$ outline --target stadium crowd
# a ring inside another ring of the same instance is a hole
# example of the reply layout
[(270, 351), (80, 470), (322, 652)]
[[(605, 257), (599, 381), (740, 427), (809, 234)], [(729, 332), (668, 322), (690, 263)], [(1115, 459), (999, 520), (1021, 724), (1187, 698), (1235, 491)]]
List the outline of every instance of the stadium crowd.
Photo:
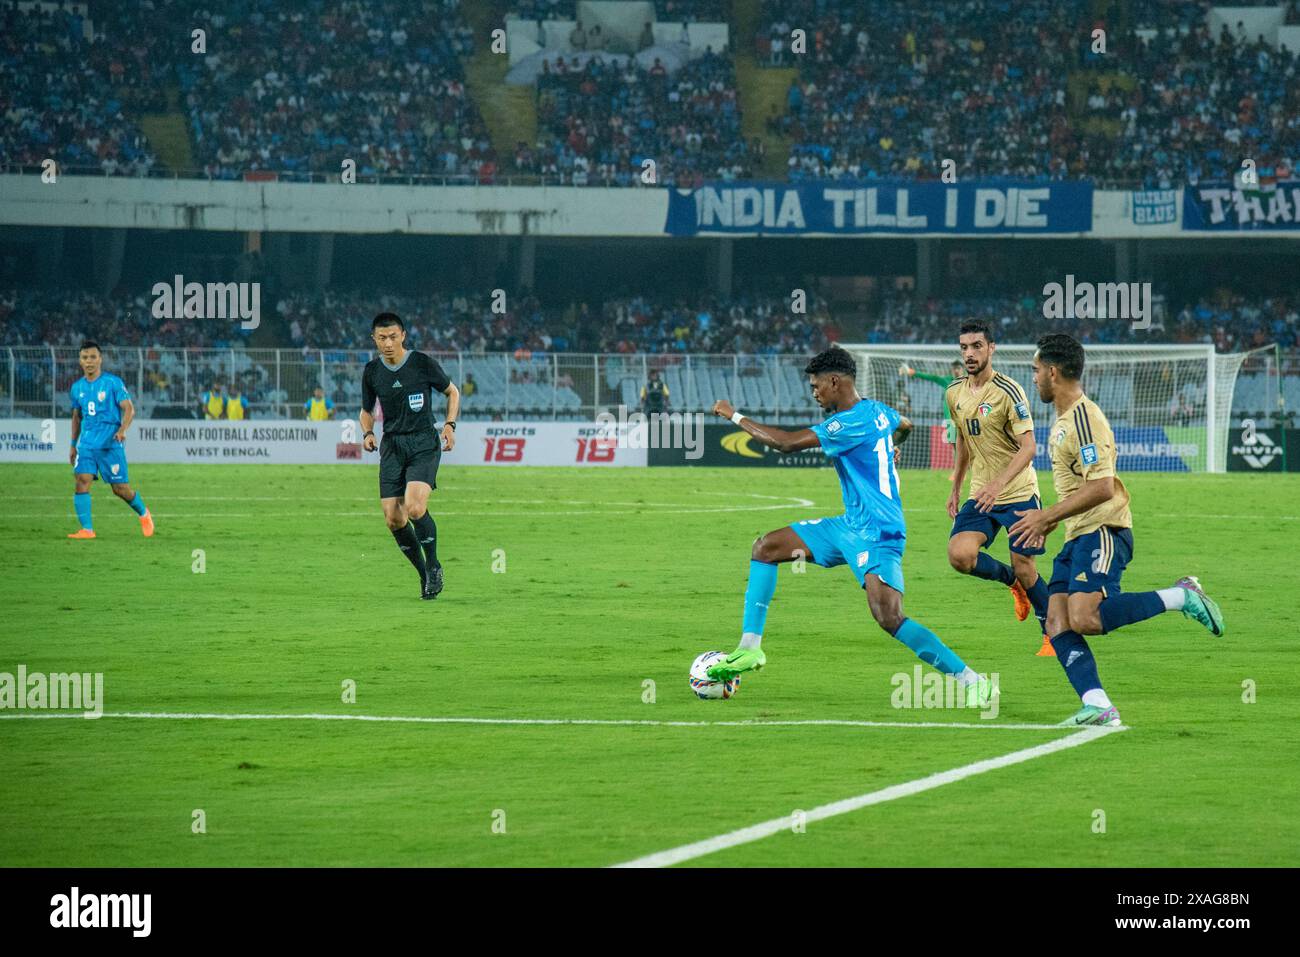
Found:
[[(87, 21), (73, 9), (51, 9), (37, 5), (22, 11), (17, 4), (0, 5), (0, 162), (36, 167), (51, 158), (63, 169), (92, 170), (110, 175), (143, 175), (158, 161), (135, 120), (138, 114), (163, 108), (157, 37), (127, 31), (87, 36)], [(132, 25), (136, 15), (128, 9), (122, 11), (123, 24)]]
[[(149, 0), (131, 4), (91, 3), (91, 21), (69, 9), (0, 7), (0, 159), (33, 168), (51, 157), (67, 169), (147, 175), (159, 161), (138, 124), (140, 115), (167, 109), (168, 89), (178, 87), (198, 166), (210, 177), (231, 179), (262, 170), (285, 176), (339, 173), (344, 159), (356, 161), (358, 176), (396, 174), (493, 183), (504, 169), (574, 184), (640, 185), (643, 158), (654, 159), (662, 186), (752, 176), (761, 161), (762, 140), (747, 141), (741, 131), (741, 104), (730, 56), (713, 52), (671, 73), (662, 64), (622, 69), (602, 57), (574, 69), (572, 57), (549, 58), (536, 86), (540, 138), (499, 158), (465, 82), (463, 63), (475, 47), (458, 0), (319, 0), (299, 5), (273, 0), (238, 0), (210, 9), (185, 0)], [(950, 158), (958, 175), (1091, 179), (1100, 184), (1162, 188), (1231, 176), (1249, 156), (1264, 180), (1293, 177), (1300, 148), (1300, 57), (1225, 24), (1217, 36), (1206, 24), (1207, 0), (1113, 5), (1102, 15), (1089, 0), (943, 0), (922, 6), (881, 0), (764, 0), (756, 43), (760, 62), (800, 67), (782, 111), (765, 118), (770, 130), (790, 137), (789, 178), (938, 177)], [(726, 19), (726, 0), (656, 0), (661, 20)], [(517, 13), (542, 18), (575, 16), (573, 0), (520, 0)], [(176, 41), (175, 23), (193, 21), (207, 31), (203, 53)], [(808, 50), (798, 56), (789, 49), (792, 29), (806, 29)], [(1093, 30), (1106, 29), (1106, 53), (1093, 51)], [(1300, 3), (1291, 0), (1286, 18), (1300, 20)]]
[(643, 159), (652, 159), (656, 165), (654, 181), (668, 186), (692, 186), (709, 179), (734, 180), (752, 175), (750, 149), (741, 131), (738, 97), (731, 58), (709, 51), (672, 74), (656, 59), (648, 69), (629, 59), (625, 66), (599, 56), (590, 58), (584, 67), (570, 68), (562, 56), (546, 62), (537, 82), (538, 145), (519, 144), (514, 160), (516, 169), (574, 185), (630, 185), (642, 183)]
[(354, 160), (359, 175), (392, 174), (463, 176), (489, 180), (495, 175), (497, 160), (476, 105), (467, 94), (461, 60), (473, 52), (474, 36), (459, 15), (459, 0), (442, 0), (435, 4), (409, 4), (393, 0), (332, 0), (298, 6), (271, 0), (235, 0), (209, 17), (214, 37), (206, 56), (178, 68), (198, 158), (209, 176), (234, 179), (247, 170), (339, 173), (343, 160)]
[[(926, 297), (894, 293), (860, 307), (866, 332), (849, 332), (824, 298), (810, 292), (804, 313), (792, 313), (789, 294), (751, 290), (731, 295), (660, 296), (621, 294), (599, 300), (544, 306), (533, 294), (507, 295), (505, 312), (497, 312), (488, 293), (436, 292), (424, 295), (332, 290), (318, 293), (290, 293), (274, 301), (273, 336), (261, 344), (305, 350), (370, 350), (370, 320), (377, 311), (394, 311), (405, 318), (413, 345), (428, 351), (503, 352), (802, 354), (848, 337), (883, 343), (939, 343), (951, 341), (953, 329), (968, 317), (991, 321), (1001, 341), (1033, 342), (1048, 326), (1039, 292), (986, 297)], [(0, 289), (0, 346), (75, 346), (88, 337), (113, 345), (181, 349), (223, 348), (247, 343), (249, 334), (236, 323), (154, 319), (148, 295), (100, 296), (88, 293)], [(1286, 349), (1300, 348), (1300, 296), (1252, 296), (1225, 290), (1187, 301), (1159, 295), (1150, 330), (1133, 330), (1130, 320), (1070, 319), (1071, 330), (1085, 343), (1212, 343), (1222, 352), (1239, 352), (1276, 342)]]
[[(1157, 4), (1140, 24), (1154, 36), (1108, 29), (1105, 54), (1093, 50), (1093, 30), (1108, 28), (1084, 0), (978, 0), (917, 6), (870, 0), (765, 0), (763, 24), (756, 41), (760, 61), (776, 65), (798, 64), (800, 72), (788, 91), (786, 113), (768, 118), (769, 129), (791, 137), (790, 178), (938, 177), (944, 159), (953, 159), (958, 175), (1027, 177), (1037, 179), (1089, 178), (1101, 184), (1169, 188), (1186, 181), (1230, 178), (1246, 156), (1254, 159), (1262, 176), (1289, 177), (1300, 149), (1300, 57), (1225, 26), (1217, 38), (1205, 24), (1206, 4)], [(788, 48), (794, 27), (807, 29), (808, 50), (796, 58)], [(1070, 103), (1071, 74), (1088, 81), (1083, 103)]]

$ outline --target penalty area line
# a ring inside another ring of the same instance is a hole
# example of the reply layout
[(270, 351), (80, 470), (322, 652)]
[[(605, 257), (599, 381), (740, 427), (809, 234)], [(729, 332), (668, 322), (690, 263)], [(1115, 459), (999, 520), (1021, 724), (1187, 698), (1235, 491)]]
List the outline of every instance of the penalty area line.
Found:
[(1079, 746), (1126, 729), (1121, 727), (1088, 727), (1060, 739), (878, 790), (816, 807), (803, 813), (797, 822), (794, 814), (760, 823), (710, 838), (641, 857), (613, 866), (620, 868), (652, 868), (672, 866), (729, 848), (757, 841), (784, 831), (790, 831), (797, 823), (806, 824), (845, 814), (873, 805), (911, 796), (993, 770), (1021, 763), (1066, 749)]
[(386, 716), (351, 714), (302, 713), (269, 714), (247, 713), (120, 712), (44, 711), (20, 713), (0, 713), (0, 719), (31, 720), (68, 719), (223, 720), (227, 721), (260, 720), (345, 721), (430, 724), (553, 726), (742, 727), (851, 727), (855, 728), (1021, 730), (1060, 731), (1060, 725), (1027, 723), (917, 722), (835, 719), (769, 720), (663, 720), (641, 719), (514, 718), (406, 716)]

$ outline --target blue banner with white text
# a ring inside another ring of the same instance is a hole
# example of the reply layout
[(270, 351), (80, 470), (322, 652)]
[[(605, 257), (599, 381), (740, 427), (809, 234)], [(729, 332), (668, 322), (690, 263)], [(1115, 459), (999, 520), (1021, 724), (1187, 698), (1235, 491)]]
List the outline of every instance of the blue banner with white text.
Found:
[(1300, 230), (1300, 180), (1288, 180), (1245, 185), (1228, 182), (1206, 183), (1185, 187), (1183, 218), (1183, 230), (1232, 232), (1260, 230)]
[(670, 189), (666, 233), (679, 237), (706, 234), (773, 235), (825, 234), (830, 235), (943, 234), (962, 235), (1039, 234), (1047, 235), (1088, 233), (1092, 226), (1093, 190), (1091, 183), (991, 180), (957, 183), (878, 180), (853, 182), (763, 183), (740, 182), (708, 184), (697, 189)]

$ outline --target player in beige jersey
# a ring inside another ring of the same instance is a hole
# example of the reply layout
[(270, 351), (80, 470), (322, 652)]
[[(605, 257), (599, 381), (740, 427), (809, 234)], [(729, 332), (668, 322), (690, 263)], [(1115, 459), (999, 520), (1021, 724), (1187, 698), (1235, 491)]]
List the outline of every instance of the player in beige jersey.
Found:
[(1065, 527), (1065, 543), (1055, 560), (1050, 583), (1047, 628), (1056, 654), (1083, 703), (1080, 711), (1065, 721), (1065, 725), (1120, 725), (1120, 715), (1101, 686), (1093, 653), (1083, 635), (1109, 634), (1118, 628), (1176, 609), (1217, 635), (1224, 634), (1224, 620), (1218, 605), (1205, 594), (1195, 577), (1182, 577), (1174, 587), (1140, 593), (1120, 594), (1120, 578), (1133, 553), (1132, 518), (1129, 495), (1116, 471), (1118, 452), (1114, 435), (1104, 413), (1082, 390), (1084, 348), (1068, 334), (1051, 334), (1040, 338), (1034, 361), (1034, 381), (1043, 400), (1054, 404), (1058, 416), (1048, 437), (1057, 502), (1052, 508), (1027, 510), (1009, 532), (1013, 542), (1041, 543), (1061, 522)]
[[(966, 322), (959, 330), (959, 349), (968, 374), (953, 381), (945, 391), (945, 403), (956, 433), (953, 487), (946, 506), (954, 522), (948, 545), (948, 559), (956, 571), (1007, 585), (1013, 592), (1016, 618), (1025, 621), (1032, 606), (1043, 636), (1039, 656), (1054, 656), (1045, 628), (1049, 590), (1038, 572), (1034, 556), (1044, 553), (1043, 546), (1010, 543), (1010, 567), (983, 550), (989, 548), (1002, 528), (1010, 528), (1018, 519), (1018, 512), (1041, 507), (1037, 476), (1032, 464), (1036, 451), (1033, 423), (1027, 399), (1018, 383), (995, 370), (991, 362), (996, 348), (991, 327), (983, 321)], [(969, 493), (963, 500), (962, 487), (968, 471), (970, 475)]]

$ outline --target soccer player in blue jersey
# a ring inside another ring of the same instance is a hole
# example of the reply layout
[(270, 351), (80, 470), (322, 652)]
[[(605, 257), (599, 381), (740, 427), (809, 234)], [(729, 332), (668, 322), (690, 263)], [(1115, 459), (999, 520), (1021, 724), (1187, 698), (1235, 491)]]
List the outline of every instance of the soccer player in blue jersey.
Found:
[(74, 471), (75, 486), (74, 505), (81, 529), (67, 537), (81, 539), (95, 539), (92, 521), (90, 487), (96, 477), (102, 478), (119, 498), (128, 504), (139, 517), (142, 531), (146, 538), (154, 534), (154, 521), (140, 495), (130, 487), (123, 442), (134, 413), (134, 407), (125, 384), (119, 377), (102, 371), (102, 352), (97, 342), (85, 341), (80, 349), (79, 360), (84, 376), (70, 386), (69, 394), (72, 405), (72, 446), (69, 459)]
[(761, 643), (768, 607), (775, 591), (778, 564), (804, 558), (826, 568), (847, 564), (865, 591), (872, 616), (884, 630), (914, 652), (923, 661), (951, 676), (965, 689), (967, 706), (986, 707), (993, 690), (989, 681), (972, 670), (929, 629), (904, 615), (902, 605), (904, 586), (901, 564), (906, 535), (894, 454), (895, 444), (906, 440), (912, 424), (889, 405), (861, 397), (856, 388), (856, 362), (844, 349), (831, 348), (814, 357), (805, 367), (814, 401), (829, 414), (822, 422), (808, 429), (788, 431), (754, 422), (721, 399), (712, 409), (764, 444), (785, 453), (821, 446), (839, 476), (845, 508), (844, 515), (803, 521), (763, 535), (752, 548), (740, 646), (708, 672), (710, 678), (722, 681), (766, 665)]

